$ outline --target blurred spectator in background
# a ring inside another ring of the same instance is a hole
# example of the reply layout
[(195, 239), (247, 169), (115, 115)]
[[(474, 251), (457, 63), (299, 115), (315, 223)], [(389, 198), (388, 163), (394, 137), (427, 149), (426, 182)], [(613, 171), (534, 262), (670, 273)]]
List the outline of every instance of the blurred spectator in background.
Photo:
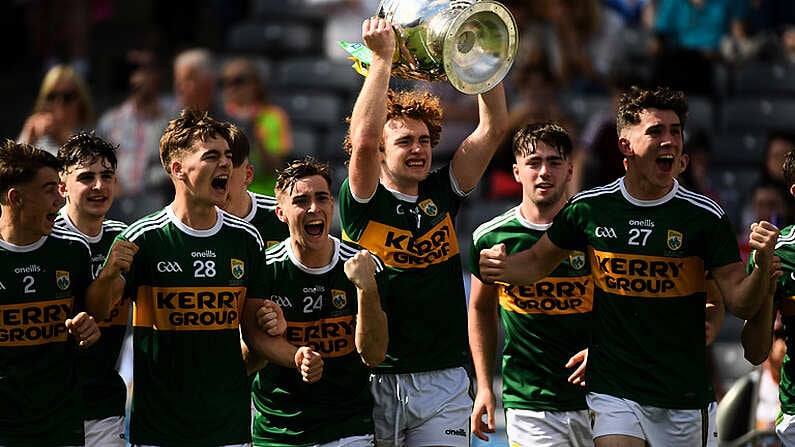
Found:
[[(765, 146), (761, 169), (760, 179), (760, 183), (776, 185), (775, 186), (784, 196), (784, 203), (785, 207), (780, 216), (780, 221), (772, 222), (780, 228), (795, 222), (795, 197), (788, 193), (789, 188), (784, 177), (783, 167), (787, 154), (795, 149), (795, 132), (788, 130), (769, 130)], [(747, 215), (748, 213), (748, 206), (743, 212), (743, 223), (752, 222)]]
[(743, 210), (741, 226), (737, 229), (739, 233), (738, 240), (742, 259), (746, 264), (751, 251), (748, 245), (748, 239), (751, 223), (763, 220), (770, 222), (779, 228), (784, 228), (787, 224), (787, 189), (783, 189), (779, 184), (768, 179), (764, 179), (755, 185), (751, 192), (750, 201)]
[(108, 214), (113, 218), (128, 222), (134, 221), (148, 213), (163, 207), (172, 194), (170, 181), (161, 164), (159, 156), (159, 144), (160, 138), (175, 110), (175, 103), (160, 93), (163, 76), (162, 62), (155, 42), (147, 42), (128, 51), (125, 58), (129, 76), (129, 94), (123, 103), (105, 112), (100, 119), (96, 133), (119, 145), (117, 171), (119, 187), (113, 207)]
[(182, 51), (175, 57), (173, 66), (174, 86), (178, 109), (194, 109), (208, 112), (213, 118), (223, 121), (227, 118), (223, 112), (223, 108), (216, 100), (216, 91), (217, 73), (212, 53), (204, 48), (193, 48)]
[(678, 178), (681, 184), (690, 190), (706, 196), (721, 204), (722, 202), (718, 191), (714, 188), (708, 175), (710, 168), (710, 154), (712, 150), (712, 142), (709, 133), (704, 129), (697, 127), (685, 132), (685, 137), (684, 152), (689, 156), (689, 163), (687, 168)]
[(249, 161), (254, 168), (254, 178), (248, 189), (256, 193), (272, 195), (276, 177), (275, 170), (283, 167), (285, 161), (292, 149), (291, 129), (288, 116), (282, 108), (269, 102), (263, 77), (253, 62), (246, 58), (234, 58), (225, 63), (221, 70), (220, 84), (222, 89), (225, 114), (239, 124), (251, 142)]
[(57, 155), (57, 150), (71, 136), (77, 131), (91, 127), (94, 120), (94, 111), (92, 101), (86, 84), (82, 77), (74, 68), (66, 65), (56, 65), (47, 72), (43, 80), (31, 114), (26, 120), (17, 142), (31, 144)]
[(30, 35), (34, 40), (36, 49), (45, 71), (66, 60), (84, 77), (88, 76), (90, 66), (89, 43), (92, 21), (107, 19), (112, 13), (113, 8), (110, 0), (31, 0), (27, 2), (27, 21), (31, 31)]
[[(654, 83), (685, 90), (689, 93), (709, 95), (714, 93), (712, 74), (715, 61), (719, 59), (720, 40), (727, 34), (738, 40), (744, 40), (746, 36), (743, 22), (748, 15), (748, 0), (658, 0), (654, 24), (654, 29), (657, 38), (651, 50), (655, 58)], [(681, 68), (688, 67), (687, 71)]]

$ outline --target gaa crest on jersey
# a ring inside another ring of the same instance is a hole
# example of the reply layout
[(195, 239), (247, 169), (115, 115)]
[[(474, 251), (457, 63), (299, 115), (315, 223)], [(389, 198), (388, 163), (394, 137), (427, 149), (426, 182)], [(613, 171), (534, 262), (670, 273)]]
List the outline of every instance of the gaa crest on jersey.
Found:
[(670, 228), (667, 232), (667, 240), (666, 238), (668, 248), (672, 250), (678, 250), (682, 247), (683, 241), (683, 234), (675, 230), (670, 230)]
[(580, 251), (572, 251), (569, 255), (569, 260), (571, 267), (577, 270), (582, 269), (585, 265), (585, 254)]
[(70, 280), (70, 272), (61, 270), (56, 270), (56, 283), (59, 289), (64, 291), (68, 289), (71, 283)]
[(346, 306), (347, 302), (347, 298), (345, 290), (331, 289), (331, 300), (333, 305), (338, 309), (342, 309)]
[(235, 279), (241, 279), (245, 273), (244, 261), (235, 258), (231, 258), (230, 262), (231, 264), (231, 273)]
[(427, 215), (431, 217), (438, 215), (438, 208), (435, 204), (432, 199), (427, 199), (419, 203), (419, 208)]

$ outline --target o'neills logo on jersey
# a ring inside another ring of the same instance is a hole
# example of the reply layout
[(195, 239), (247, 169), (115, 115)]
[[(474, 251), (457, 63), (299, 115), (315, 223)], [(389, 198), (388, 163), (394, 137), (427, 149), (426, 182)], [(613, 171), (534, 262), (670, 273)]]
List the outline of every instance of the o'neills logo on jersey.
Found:
[(355, 315), (341, 317), (329, 318), (311, 322), (289, 322), (285, 335), (288, 341), (295, 346), (309, 346), (327, 358), (341, 357), (355, 351)]
[(682, 297), (705, 291), (703, 259), (694, 256), (676, 259), (661, 257), (603, 252), (591, 248), (591, 269), (597, 287), (607, 292), (627, 296), (658, 298)]
[(231, 264), (231, 273), (235, 279), (240, 279), (243, 277), (245, 269), (245, 265), (244, 261), (235, 258), (231, 258), (230, 262)]
[(67, 329), (64, 322), (72, 315), (74, 297), (55, 300), (19, 303), (0, 306), (0, 347), (30, 346), (46, 344), (56, 342), (63, 342), (67, 340)]
[(237, 329), (239, 324), (239, 318), (246, 295), (246, 287), (155, 287), (143, 286), (138, 289), (135, 302), (133, 304), (133, 326), (150, 327), (156, 330), (166, 330), (189, 331)]
[(375, 221), (370, 222), (359, 240), (359, 244), (373, 252), (383, 260), (386, 265), (394, 268), (407, 269), (423, 267), (432, 264), (442, 263), (459, 253), (459, 249), (455, 232), (448, 213), (441, 222), (419, 237), (415, 237), (411, 232), (392, 227)]
[(543, 314), (552, 315), (571, 314), (591, 312), (593, 307), (594, 284), (588, 275), (578, 277), (548, 277), (527, 286), (500, 286), (499, 293), (499, 302), (504, 309), (523, 314)]
[(63, 291), (67, 291), (71, 283), (70, 280), (70, 274), (68, 271), (56, 270), (56, 283), (59, 289)]

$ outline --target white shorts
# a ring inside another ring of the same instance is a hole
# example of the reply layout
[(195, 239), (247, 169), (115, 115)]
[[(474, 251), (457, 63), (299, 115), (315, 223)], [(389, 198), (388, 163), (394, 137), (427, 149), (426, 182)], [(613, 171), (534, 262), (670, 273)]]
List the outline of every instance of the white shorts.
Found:
[(85, 439), (85, 447), (125, 447), (127, 444), (125, 432), (125, 416), (114, 416), (102, 419), (84, 421)]
[(312, 447), (374, 447), (374, 435), (359, 435), (357, 436), (352, 436), (339, 439), (328, 443), (318, 444)]
[(438, 446), (469, 447), (470, 429), (469, 419), (473, 404), (470, 379), (464, 367), (453, 368), (419, 373), (399, 374), (371, 374), (371, 388), (374, 399), (373, 420), (374, 418), (376, 444), (380, 447), (408, 447), (433, 445)]
[(649, 447), (683, 447), (706, 446), (709, 420), (707, 409), (668, 409), (641, 405), (634, 401), (598, 393), (587, 393), (586, 398), (593, 423), (592, 428), (594, 439), (607, 435), (624, 435), (646, 440)]
[(538, 411), (518, 409), (506, 409), (506, 428), (509, 445), (548, 447), (589, 447), (594, 445), (590, 425), (588, 410), (555, 412), (551, 411)]
[(795, 415), (792, 415), (781, 412), (776, 420), (775, 430), (782, 444), (787, 447), (791, 446), (795, 446)]
[(718, 447), (717, 418), (717, 402), (713, 401), (714, 402), (710, 402), (707, 408), (708, 412), (708, 423), (707, 440), (706, 447)]

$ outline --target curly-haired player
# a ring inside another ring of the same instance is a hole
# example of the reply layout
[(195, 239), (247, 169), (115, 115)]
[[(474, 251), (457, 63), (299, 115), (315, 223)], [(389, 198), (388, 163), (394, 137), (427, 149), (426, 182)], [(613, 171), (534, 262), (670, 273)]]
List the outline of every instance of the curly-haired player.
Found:
[(463, 284), (461, 260), (453, 222), (463, 199), (477, 184), (499, 143), (506, 133), (507, 111), (504, 91), (501, 85), (479, 96), (479, 125), (457, 148), (449, 165), (431, 172), (432, 148), (440, 139), (442, 111), (438, 99), (427, 93), (389, 91), (391, 61), (395, 45), (391, 23), (378, 17), (364, 21), (362, 33), (364, 40), (373, 53), (373, 60), (351, 116), (347, 147), (350, 151), (349, 174), (340, 191), (340, 212), (343, 237), (358, 243), (378, 255), (387, 266), (388, 284), (385, 297), (389, 326), (389, 344), (385, 361), (375, 369), (371, 384), (375, 402), (374, 416), (377, 446), (469, 446), (469, 416), (471, 411), (470, 380), (463, 367), (468, 361), (466, 301)]

